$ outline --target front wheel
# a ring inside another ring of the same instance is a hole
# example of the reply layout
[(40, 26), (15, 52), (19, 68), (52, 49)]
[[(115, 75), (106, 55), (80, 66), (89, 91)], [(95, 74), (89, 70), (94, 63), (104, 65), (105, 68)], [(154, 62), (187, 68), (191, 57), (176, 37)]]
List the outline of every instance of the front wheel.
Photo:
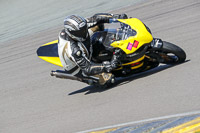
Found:
[(186, 58), (186, 52), (185, 54), (184, 50), (177, 46), (171, 43), (164, 41), (163, 42), (163, 46), (161, 50), (161, 52), (159, 52), (159, 54), (163, 60), (164, 61), (160, 63), (171, 64), (176, 64), (184, 62)]

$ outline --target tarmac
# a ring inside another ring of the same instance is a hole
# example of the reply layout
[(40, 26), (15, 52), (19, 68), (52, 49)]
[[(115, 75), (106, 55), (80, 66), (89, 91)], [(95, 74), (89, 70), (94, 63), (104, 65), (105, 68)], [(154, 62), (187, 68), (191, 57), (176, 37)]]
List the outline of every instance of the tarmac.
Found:
[[(200, 51), (199, 53), (200, 45), (200, 1), (196, 0), (157, 0), (135, 1), (131, 0), (121, 1), (120, 0), (84, 1), (77, 0), (71, 1), (61, 1), (49, 0), (41, 1), (37, 0), (28, 2), (24, 0), (13, 1), (11, 0), (1, 0), (0, 9), (0, 76), (0, 133), (33, 133), (37, 132), (46, 133), (67, 133), (78, 132), (125, 123), (159, 117), (185, 113), (189, 112), (200, 111)], [(50, 76), (51, 70), (62, 69), (62, 68), (50, 64), (38, 58), (36, 52), (37, 48), (46, 43), (57, 39), (58, 34), (63, 27), (63, 19), (70, 14), (79, 14), (85, 17), (90, 16), (98, 12), (125, 13), (129, 16), (141, 19), (151, 30), (154, 36), (173, 43), (184, 49), (187, 55), (187, 62), (176, 66), (162, 65), (151, 71), (146, 73), (134, 75), (128, 78), (118, 80), (117, 86), (106, 90), (98, 89), (80, 82), (54, 78)]]

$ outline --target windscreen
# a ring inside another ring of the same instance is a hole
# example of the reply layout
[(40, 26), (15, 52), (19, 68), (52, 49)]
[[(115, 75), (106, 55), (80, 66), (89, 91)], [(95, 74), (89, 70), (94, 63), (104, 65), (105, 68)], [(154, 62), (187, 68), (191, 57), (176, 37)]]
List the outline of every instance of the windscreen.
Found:
[[(105, 25), (105, 31), (108, 33), (106, 37), (108, 39), (104, 39), (108, 41), (110, 38), (111, 40), (110, 44), (111, 43), (114, 41), (125, 40), (129, 38), (130, 36), (134, 36), (136, 35), (136, 31), (134, 30), (128, 25), (118, 21), (117, 22), (111, 23)], [(112, 37), (111, 35), (112, 33)]]

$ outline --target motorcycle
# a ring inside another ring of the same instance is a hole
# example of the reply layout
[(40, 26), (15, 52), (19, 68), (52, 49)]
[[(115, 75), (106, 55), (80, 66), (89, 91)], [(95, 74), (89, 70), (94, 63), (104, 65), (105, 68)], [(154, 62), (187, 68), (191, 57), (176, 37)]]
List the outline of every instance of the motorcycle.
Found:
[[(115, 77), (126, 77), (138, 73), (144, 72), (159, 66), (160, 63), (169, 64), (176, 64), (183, 63), (186, 58), (186, 54), (183, 49), (176, 45), (166, 41), (162, 41), (161, 39), (157, 38), (153, 38), (151, 31), (142, 21), (136, 18), (130, 18), (126, 19), (110, 19), (110, 23), (107, 25), (114, 25), (113, 28), (108, 28), (103, 31), (96, 32), (91, 38), (92, 38), (93, 51), (91, 61), (97, 63), (101, 63), (105, 61), (109, 61), (115, 56), (120, 60), (120, 64), (110, 73), (103, 73), (98, 75), (94, 75), (99, 78), (89, 77), (82, 78), (76, 77), (66, 73), (65, 71), (60, 70), (52, 71), (50, 76), (54, 76), (58, 78), (62, 78), (80, 81), (86, 83), (90, 85), (97, 85), (104, 86), (108, 85), (107, 80), (111, 79), (109, 84), (113, 84), (115, 81)], [(49, 43), (42, 45), (37, 51), (37, 55), (42, 59), (53, 64), (57, 65), (62, 67), (58, 54), (58, 39)], [(97, 42), (95, 38), (101, 35), (106, 35), (105, 39)]]

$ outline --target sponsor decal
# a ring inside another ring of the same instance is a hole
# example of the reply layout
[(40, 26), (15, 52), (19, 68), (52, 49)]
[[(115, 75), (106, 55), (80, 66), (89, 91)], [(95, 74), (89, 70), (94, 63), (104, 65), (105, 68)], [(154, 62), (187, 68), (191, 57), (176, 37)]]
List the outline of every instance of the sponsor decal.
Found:
[(138, 47), (139, 43), (139, 42), (135, 40), (134, 43), (130, 43), (129, 41), (127, 48), (127, 49), (131, 51), (133, 47), (136, 48)]
[(131, 51), (133, 46), (133, 45), (134, 44), (129, 42), (127, 48), (127, 49)]
[(139, 42), (135, 40), (133, 46), (133, 47), (137, 48), (139, 43)]

